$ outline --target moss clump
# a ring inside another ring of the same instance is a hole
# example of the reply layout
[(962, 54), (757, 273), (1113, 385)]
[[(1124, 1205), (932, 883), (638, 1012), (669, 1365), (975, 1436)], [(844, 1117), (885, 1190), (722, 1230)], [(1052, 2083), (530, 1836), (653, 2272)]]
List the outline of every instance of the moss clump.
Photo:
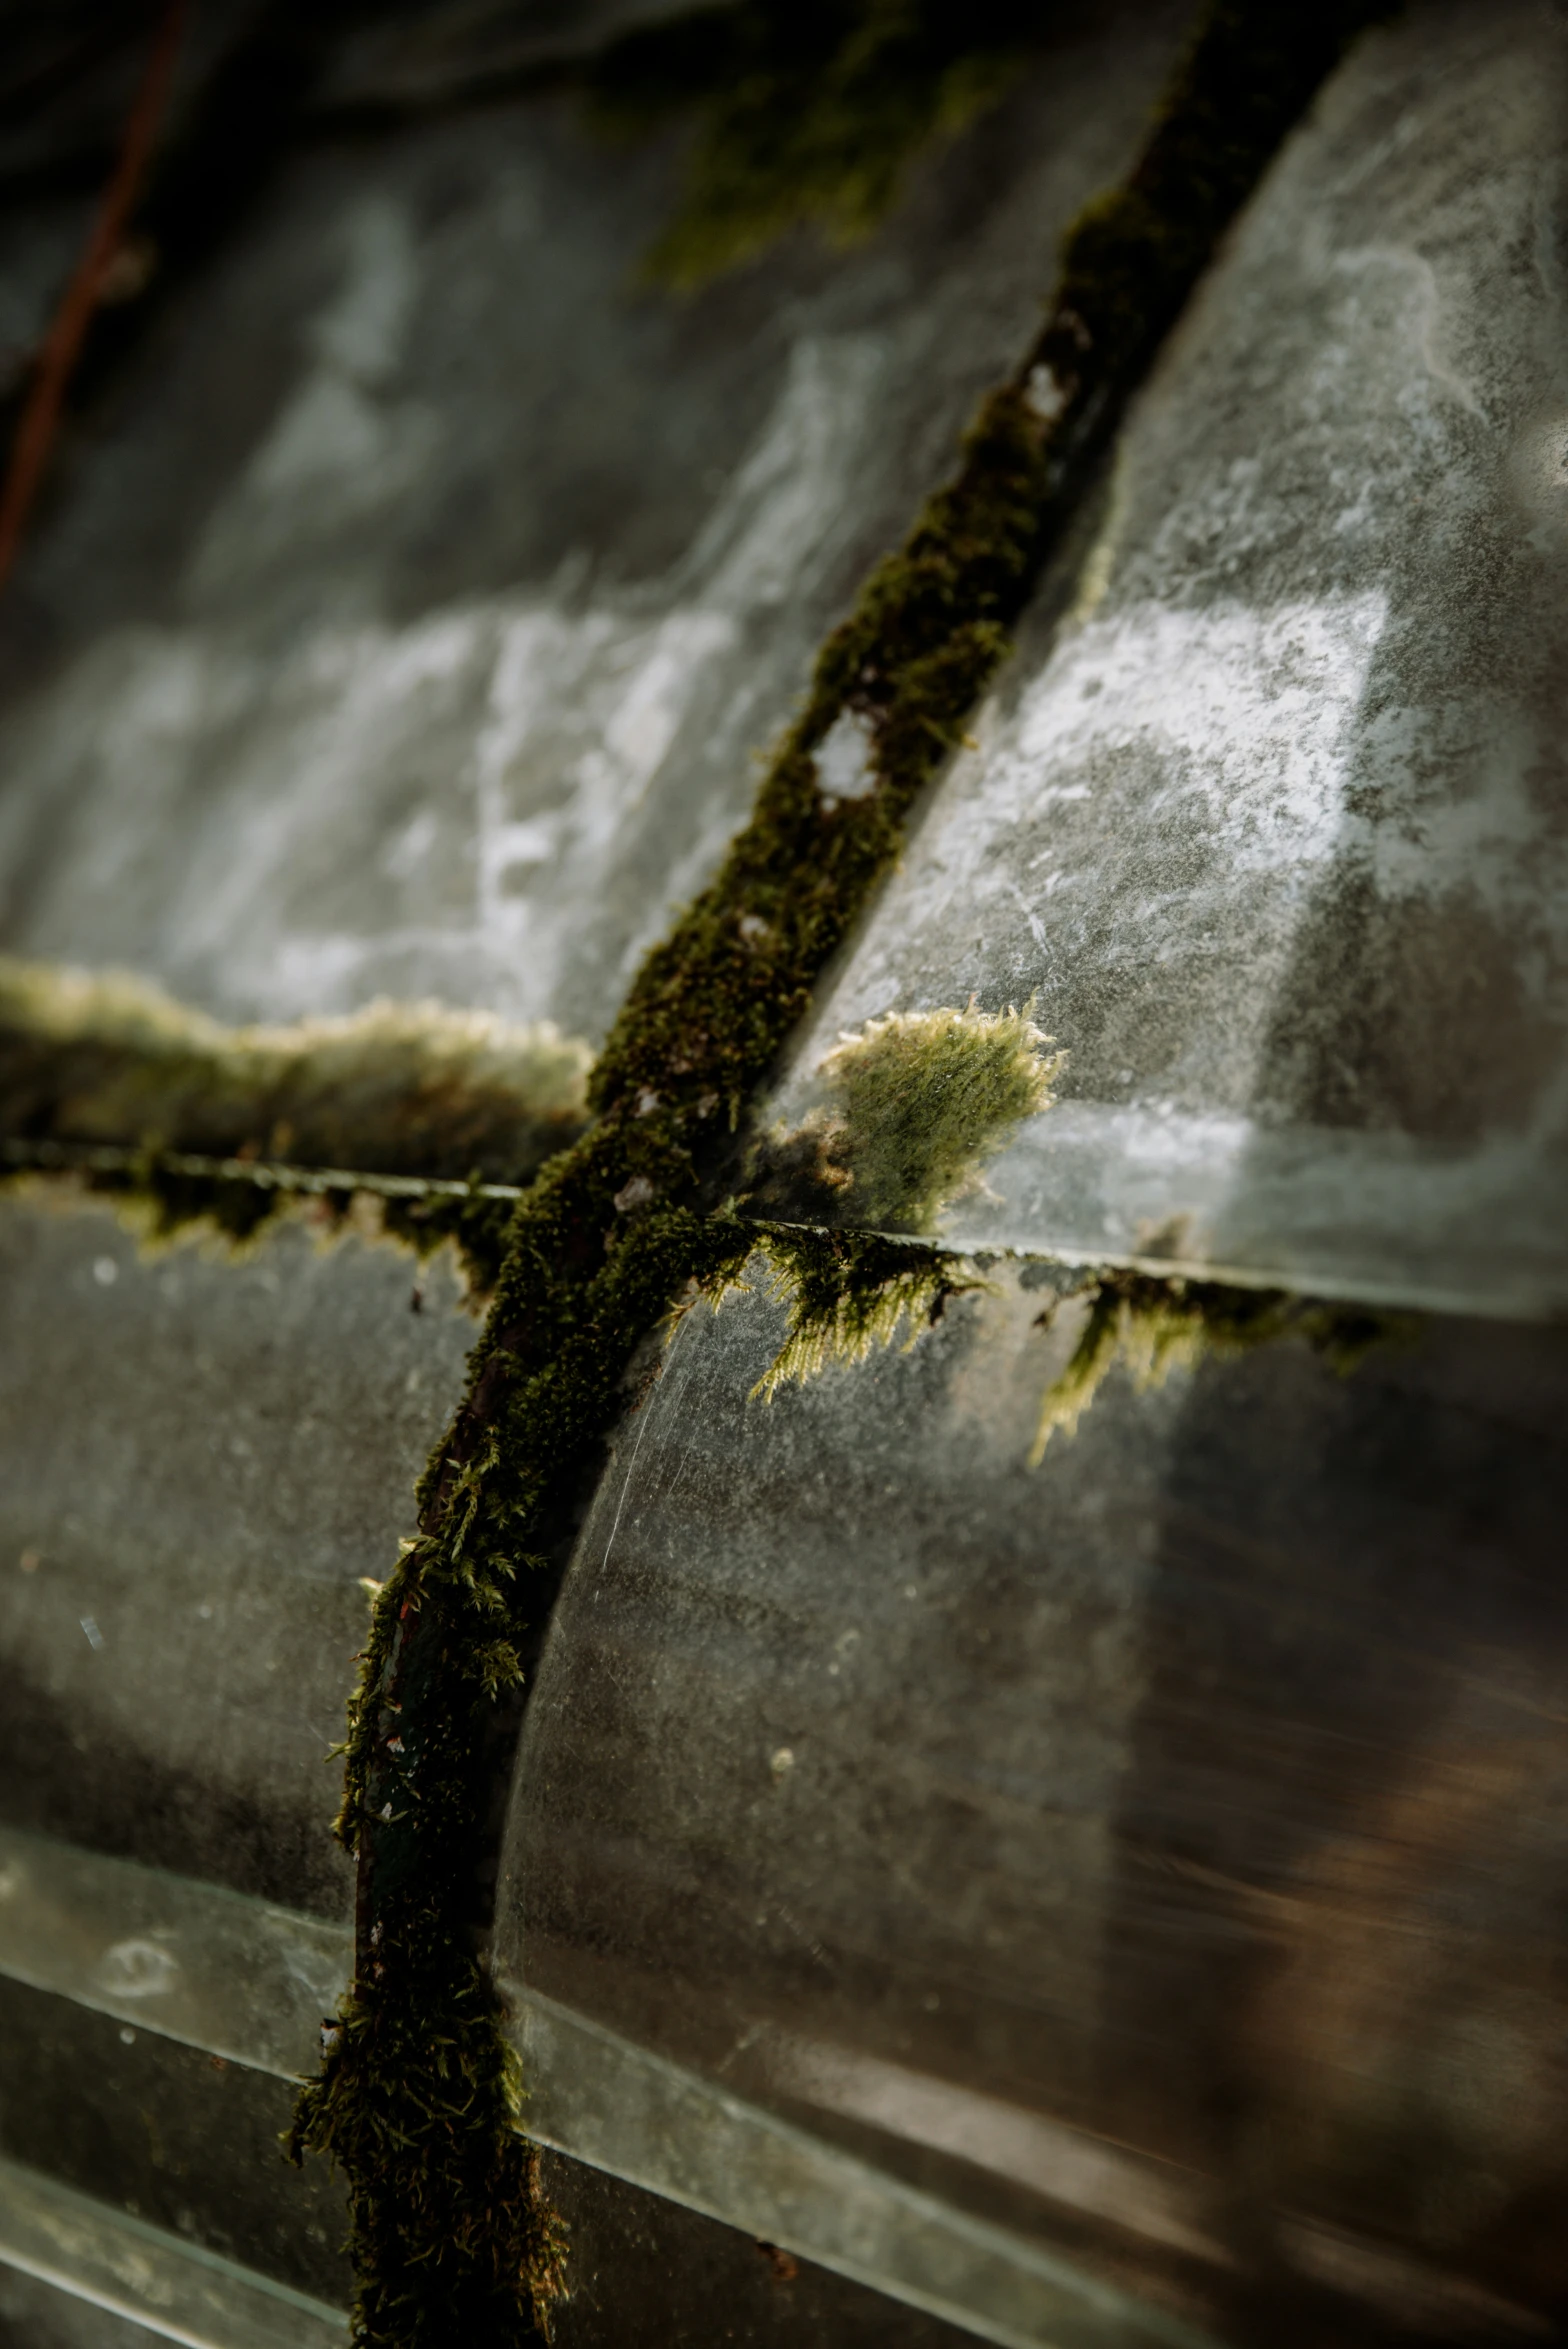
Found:
[(379, 1001), (354, 1014), (284, 1026), (225, 1027), (140, 979), (0, 959), (0, 1136), (284, 1161), (298, 1166), (518, 1182), (583, 1127), (589, 1049), (546, 1023), (521, 1028), (487, 1013)]
[[(373, 1965), (322, 2038), (335, 2049), (324, 2076), (302, 2091), (289, 2150), (299, 2162), (308, 2143), (329, 2142), (348, 2173), (352, 2237), (359, 2262), (355, 2338), (441, 2349), (468, 2342), (496, 2349), (548, 2337), (550, 2308), (564, 2293), (565, 2236), (539, 2194), (536, 2155), (519, 2132), (524, 2117), (519, 2064), (504, 2035), (497, 2001), (471, 1953), (451, 1943), (422, 1979), (431, 2007), (417, 2015), (404, 1998), (380, 1996)], [(394, 2180), (400, 2195), (397, 2227), (390, 2240), (381, 2199)], [(371, 2099), (353, 2093), (365, 2064), (373, 2065), (379, 2092)]]
[[(1330, 1304), (1273, 1291), (1115, 1271), (1101, 1276), (1093, 1285), (1087, 1321), (1066, 1367), (1045, 1394), (1029, 1462), (1038, 1465), (1053, 1434), (1072, 1436), (1112, 1370), (1120, 1364), (1141, 1391), (1161, 1384), (1174, 1369), (1192, 1367), (1204, 1355), (1235, 1356), (1288, 1337), (1300, 1337), (1344, 1376), (1350, 1373), (1373, 1346), (1404, 1335), (1410, 1318), (1362, 1307)], [(1045, 1327), (1060, 1308), (1054, 1303), (1040, 1321)]]
[(1002, 1148), (1023, 1120), (1051, 1106), (1051, 1082), (1065, 1060), (1025, 1012), (984, 1013), (970, 1008), (889, 1014), (839, 1041), (818, 1072), (829, 1102), (792, 1132), (778, 1129), (759, 1153), (758, 1191), (786, 1200), (795, 1192), (797, 1214), (826, 1196), (834, 1216), (885, 1228), (929, 1232), (943, 1206), (979, 1182), (985, 1162)]
[(591, 69), (589, 89), (596, 114), (618, 130), (636, 132), (689, 112), (698, 118), (679, 211), (649, 253), (649, 275), (675, 286), (692, 287), (749, 258), (790, 228), (810, 221), (839, 244), (867, 234), (894, 204), (918, 154), (962, 129), (1005, 88), (1026, 55), (1049, 33), (1053, 10), (1019, 0), (746, 0), (744, 5), (712, 6), (632, 31), (611, 45)]

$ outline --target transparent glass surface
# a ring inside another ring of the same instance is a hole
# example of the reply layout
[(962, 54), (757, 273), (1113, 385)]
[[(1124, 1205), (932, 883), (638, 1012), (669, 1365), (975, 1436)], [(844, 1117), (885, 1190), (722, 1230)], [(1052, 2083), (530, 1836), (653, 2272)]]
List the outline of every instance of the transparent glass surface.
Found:
[(5, 1980), (0, 1986), (5, 2025), (0, 2044), (0, 2257), (8, 2257), (2, 2231), (25, 2196), (5, 2164), (39, 2177), (75, 2195), (103, 2214), (98, 2224), (112, 2240), (122, 2220), (172, 2239), (171, 2260), (186, 2247), (330, 2306), (347, 2307), (353, 2286), (343, 2248), (348, 2224), (344, 2183), (315, 2158), (299, 2174), (282, 2157), (280, 2138), (289, 2125), (294, 2091), (287, 2081), (173, 2042), (150, 2028), (119, 2024), (74, 2002)]
[[(1562, 2295), (1562, 1902), (1568, 1887), (1568, 1604), (1559, 1565), (1568, 1349), (1560, 1333), (1473, 1321), (1418, 1324), (1341, 1377), (1296, 1340), (1175, 1372), (1150, 1391), (1118, 1368), (1072, 1439), (1054, 1436), (1037, 1471), (1025, 1466), (1042, 1394), (1080, 1335), (1084, 1301), (1057, 1306), (1036, 1270), (994, 1263), (992, 1293), (957, 1301), (919, 1343), (761, 1402), (750, 1394), (784, 1334), (781, 1311), (761, 1290), (685, 1320), (595, 1502), (555, 1618), (524, 1733), (503, 1883), (500, 1964), (523, 1987), (819, 2142), (1181, 2323), (1227, 2341), (1514, 2340), (1549, 2327)], [(646, 2180), (660, 2155), (655, 2102), (603, 2099), (599, 2160)]]
[(643, 283), (639, 263), (679, 200), (682, 138), (623, 145), (593, 134), (570, 95), (420, 113), (372, 137), (319, 132), (283, 164), (214, 269), (187, 285), (126, 370), (8, 589), (0, 637), (0, 941), (10, 952), (132, 965), (217, 1013), (272, 1016), (345, 1010), (380, 993), (482, 1004), (597, 1034), (615, 1012), (638, 957), (712, 867), (754, 795), (754, 761), (796, 703), (820, 638), (949, 464), (977, 399), (1028, 347), (1070, 217), (1125, 168), (1187, 20), (1179, 0), (1141, 1), (1064, 18), (1062, 40), (971, 133), (920, 163), (893, 219), (850, 252), (802, 233), (694, 298)]
[(149, 1260), (107, 1209), (0, 1200), (0, 1642), (8, 1698), (0, 1718), (0, 1819), (335, 1918), (347, 1915), (351, 1870), (328, 1834), (339, 1783), (326, 1751), (337, 1739), (369, 1608), (360, 1577), (383, 1578), (412, 1522), (412, 1484), (455, 1401), (474, 1331), (444, 1260), (415, 1315), (407, 1253), (354, 1239), (321, 1250), (304, 1223), (285, 1223), (237, 1263), (184, 1244)]
[(1026, 1002), (1069, 1055), (1058, 1098), (943, 1220), (954, 1241), (1268, 1277), (1342, 1293), (1512, 1313), (1560, 1313), (1568, 1299), (1568, 956), (1561, 917), (1568, 782), (1561, 617), (1568, 591), (1568, 312), (1562, 239), (1568, 26), (1552, 11), (1437, 0), (1364, 37), (1284, 150), (1182, 320), (1116, 448), (1097, 535), (1054, 580), (806, 1040), (779, 1112), (791, 1120), (812, 1101), (817, 1064), (841, 1033), (891, 1009)]
[(341, 1765), (331, 1761), (369, 1614), (361, 1577), (383, 1578), (412, 1519), (412, 1484), (457, 1395), (474, 1329), (445, 1258), (426, 1277), (417, 1315), (407, 1252), (355, 1236), (323, 1248), (306, 1221), (283, 1219), (241, 1258), (221, 1259), (188, 1242), (148, 1257), (106, 1206), (12, 1193), (0, 1203), (0, 1644), (7, 1690), (0, 1711), (0, 2136), (6, 2156), (128, 2217), (327, 2302), (347, 2304), (342, 2187), (313, 2172), (302, 2184), (277, 2148), (293, 2094), (284, 2075), (308, 2072), (345, 1975), (353, 1870), (331, 1836)]

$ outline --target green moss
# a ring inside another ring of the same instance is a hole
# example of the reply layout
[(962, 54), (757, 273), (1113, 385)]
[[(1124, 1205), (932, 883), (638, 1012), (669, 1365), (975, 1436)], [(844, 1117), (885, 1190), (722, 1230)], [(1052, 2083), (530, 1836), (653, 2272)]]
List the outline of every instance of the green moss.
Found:
[(907, 1352), (940, 1316), (949, 1298), (984, 1286), (959, 1261), (934, 1250), (890, 1242), (874, 1234), (778, 1227), (753, 1232), (775, 1299), (790, 1309), (790, 1329), (782, 1347), (752, 1393), (770, 1401), (781, 1385), (809, 1380), (834, 1365), (852, 1366), (865, 1360), (874, 1349), (893, 1344), (903, 1326)]
[(379, 1202), (380, 1233), (407, 1246), (423, 1264), (448, 1242), (456, 1254), (470, 1306), (487, 1301), (495, 1289), (504, 1262), (513, 1209), (512, 1203), (504, 1198), (477, 1196), (458, 1198), (427, 1195), (423, 1197), (388, 1197)]
[(391, 1240), (407, 1248), (422, 1266), (446, 1243), (454, 1249), (469, 1305), (483, 1304), (496, 1284), (518, 1186), (428, 1185), (417, 1179), (378, 1177), (346, 1169), (310, 1170), (269, 1162), (230, 1161), (118, 1148), (13, 1142), (0, 1144), (0, 1184), (71, 1186), (111, 1202), (146, 1254), (157, 1254), (178, 1242), (215, 1243), (229, 1257), (243, 1256), (281, 1213), (300, 1215), (318, 1240), (328, 1243), (351, 1232), (365, 1241)]
[[(958, 478), (932, 501), (906, 546), (873, 574), (852, 616), (827, 640), (805, 711), (783, 740), (764, 779), (754, 812), (715, 880), (643, 965), (593, 1075), (590, 1095), (598, 1106), (651, 1091), (688, 1100), (713, 1093), (735, 1119), (810, 1005), (812, 986), (900, 844), (904, 818), (959, 736), (964, 720), (1006, 647), (1005, 621), (1018, 609), (1034, 573), (1051, 484), (1039, 431), (1019, 392), (1007, 390), (990, 400), (968, 442)], [(822, 791), (814, 753), (846, 709), (862, 718), (877, 777), (874, 789), (849, 800)]]
[(284, 1026), (224, 1027), (142, 979), (119, 973), (96, 974), (0, 959), (0, 1138), (133, 1146), (147, 1151), (286, 1161), (294, 1166), (518, 1182), (583, 1127), (589, 1049), (546, 1022), (524, 1028), (485, 1013), (379, 1001), (354, 1014)]
[[(298, 2160), (310, 2143), (329, 2143), (349, 2177), (350, 2220), (357, 2265), (356, 2338), (441, 2349), (463, 2341), (503, 2348), (547, 2334), (551, 2306), (564, 2292), (565, 2235), (539, 2196), (536, 2156), (520, 2132), (524, 2117), (519, 2065), (506, 2040), (497, 2001), (473, 1955), (445, 1934), (429, 1950), (420, 1974), (424, 2011), (363, 1977), (325, 2038), (335, 2045), (323, 2076), (301, 2092), (291, 2149)], [(396, 2227), (388, 2229), (385, 2197), (394, 2186), (399, 2196)], [(378, 2083), (374, 2097), (355, 2093), (367, 2070)]]
[(689, 113), (697, 118), (680, 207), (649, 255), (649, 274), (675, 286), (692, 287), (743, 261), (799, 223), (815, 223), (837, 244), (868, 234), (895, 203), (917, 155), (956, 134), (1001, 93), (1025, 57), (1049, 35), (1054, 10), (1017, 0), (744, 0), (746, 4), (704, 8), (632, 31), (610, 46), (592, 68), (589, 88), (599, 119), (633, 133)]
[[(1235, 1356), (1290, 1337), (1299, 1338), (1346, 1376), (1374, 1345), (1404, 1338), (1412, 1327), (1410, 1317), (1357, 1306), (1336, 1305), (1273, 1291), (1115, 1271), (1101, 1276), (1091, 1285), (1088, 1316), (1069, 1362), (1044, 1395), (1029, 1465), (1038, 1465), (1053, 1434), (1072, 1436), (1112, 1370), (1120, 1366), (1143, 1392), (1160, 1384), (1174, 1369), (1192, 1367), (1203, 1355)], [(1041, 1317), (1043, 1327), (1060, 1311), (1060, 1300)]]
[(359, 1858), (361, 1934), (356, 1990), (320, 2079), (302, 2092), (294, 2150), (317, 2146), (342, 2162), (349, 2176), (358, 2285), (357, 2338), (378, 2346), (469, 2339), (504, 2345), (534, 2338), (559, 2271), (559, 2238), (532, 2191), (497, 2004), (484, 1983), (476, 1907), (497, 1731), (521, 1674), (528, 1628), (546, 1614), (580, 1490), (593, 1476), (600, 1439), (630, 1400), (624, 1383), (635, 1342), (676, 1305), (734, 1276), (750, 1245), (740, 1227), (669, 1199), (688, 1164), (676, 1125), (654, 1120), (595, 1131), (549, 1167), (515, 1214), (505, 1266), (459, 1415), (420, 1486), (420, 1534), (380, 1593), (350, 1723), (341, 1836)]
[[(981, 411), (956, 471), (823, 648), (805, 701), (719, 874), (640, 971), (591, 1081), (599, 1123), (547, 1165), (518, 1207), (463, 1403), (419, 1487), (420, 1535), (380, 1594), (351, 1719), (341, 1831), (359, 1858), (356, 1990), (320, 2078), (302, 2092), (297, 2142), (336, 2155), (348, 2171), (360, 2289), (356, 2337), (378, 2349), (462, 2339), (507, 2344), (534, 2337), (556, 2273), (559, 2241), (530, 2191), (498, 2013), (479, 1958), (489, 1793), (533, 1630), (545, 1617), (609, 1429), (635, 1399), (627, 1384), (639, 1348), (665, 1315), (734, 1281), (755, 1237), (718, 1207), (737, 1177), (736, 1129), (900, 842), (904, 822), (990, 677), (1086, 466), (1225, 224), (1364, 9), (1253, 4), (1212, 8), (1131, 183), (1069, 239), (1063, 287), (1039, 342)], [(933, 1309), (954, 1271), (867, 1236), (837, 1233), (768, 1245), (793, 1300), (798, 1363), (856, 1352)], [(953, 1140), (924, 1157), (912, 1133), (862, 1162), (854, 1179), (897, 1188), (923, 1213), (960, 1163)], [(873, 787), (852, 798), (823, 787), (817, 753), (847, 713), (868, 751)], [(887, 1081), (899, 1053), (884, 1041), (871, 1052), (890, 1134), (901, 1132)]]
[(834, 1217), (894, 1230), (929, 1231), (944, 1205), (979, 1183), (985, 1162), (1003, 1147), (1023, 1120), (1050, 1107), (1052, 1081), (1066, 1056), (1044, 1053), (1050, 1042), (1023, 1011), (988, 1014), (970, 1008), (889, 1014), (842, 1040), (822, 1061), (819, 1076), (829, 1102), (792, 1131), (778, 1128), (762, 1147), (752, 1199), (778, 1195), (784, 1213), (808, 1214), (825, 1196)]
[(494, 1289), (513, 1203), (526, 1177), (585, 1125), (588, 1048), (545, 1023), (517, 1027), (488, 1014), (380, 1001), (349, 1017), (278, 1026), (227, 1028), (132, 975), (94, 974), (0, 958), (0, 1165), (18, 1173), (58, 1169), (115, 1201), (145, 1244), (191, 1235), (214, 1237), (237, 1249), (250, 1243), (278, 1211), (306, 1197), (316, 1230), (331, 1235), (375, 1200), (368, 1229), (401, 1241), (423, 1259), (450, 1240), (475, 1298)]

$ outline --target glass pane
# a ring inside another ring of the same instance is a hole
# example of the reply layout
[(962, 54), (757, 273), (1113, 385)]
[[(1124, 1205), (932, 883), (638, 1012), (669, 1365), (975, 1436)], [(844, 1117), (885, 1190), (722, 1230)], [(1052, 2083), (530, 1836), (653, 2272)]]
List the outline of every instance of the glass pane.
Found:
[[(1077, 1432), (1025, 1465), (1043, 1393), (1082, 1333), (1085, 1299), (1056, 1308), (1029, 1269), (993, 1264), (991, 1293), (956, 1301), (918, 1346), (758, 1399), (785, 1322), (765, 1290), (687, 1318), (593, 1508), (557, 1613), (524, 1733), (505, 1882), (501, 1961), (513, 1978), (844, 2153), (1228, 2341), (1300, 2319), (1311, 2339), (1461, 2338), (1545, 2324), (1557, 2289), (1555, 2058), (1568, 1852), (1568, 1608), (1558, 1567), (1568, 1355), (1559, 1332), (1438, 1320), (1374, 1351), (1347, 1380), (1296, 1341), (1177, 1371), (1152, 1390), (1116, 1369)], [(608, 2166), (654, 2175), (659, 2108), (628, 2096), (597, 2115)]]
[(1563, 816), (1568, 805), (1560, 618), (1568, 588), (1568, 403), (1561, 213), (1568, 44), (1560, 19), (1507, 8), (1423, 10), (1361, 43), (1268, 179), (1169, 346), (1115, 453), (1098, 534), (1082, 563), (1054, 581), (807, 1039), (779, 1108), (792, 1121), (814, 1100), (818, 1065), (840, 1035), (890, 1011), (1026, 1002), (1069, 1055), (1058, 1097), (942, 1222), (954, 1241), (1280, 1278), (1306, 1287), (1513, 1313), (1559, 1312), (1568, 1299)]
[(159, 2337), (136, 2323), (17, 2270), (0, 2266), (0, 2326), (11, 2349), (151, 2349)]
[(382, 1578), (412, 1520), (412, 1483), (456, 1396), (474, 1329), (446, 1258), (428, 1273), (416, 1315), (407, 1253), (351, 1236), (325, 1248), (303, 1219), (281, 1218), (243, 1258), (224, 1260), (188, 1242), (148, 1257), (106, 1207), (31, 1196), (0, 1201), (0, 1614), (7, 1692), (0, 1725), (0, 2123), (10, 2157), (145, 2223), (338, 2306), (347, 2302), (342, 2182), (286, 2169), (278, 2147), (293, 2095), (283, 2077), (313, 2065), (320, 2017), (336, 2004), (352, 1910), (352, 1868), (329, 1833), (341, 1778), (331, 1761), (369, 1612), (360, 1577)]
[(0, 1630), (7, 1656), (8, 1701), (0, 1718), (0, 1815), (6, 1820), (333, 1917), (346, 1915), (352, 1871), (327, 1834), (338, 1790), (326, 1750), (337, 1741), (369, 1605), (359, 1577), (383, 1577), (412, 1518), (412, 1484), (455, 1399), (473, 1330), (443, 1259), (421, 1313), (410, 1313), (411, 1261), (401, 1251), (351, 1240), (323, 1252), (300, 1222), (280, 1225), (243, 1262), (223, 1262), (187, 1244), (148, 1260), (106, 1209), (0, 1204), (0, 1448)]
[(570, 96), (424, 112), (372, 139), (321, 134), (284, 161), (216, 269), (189, 288), (125, 379), (8, 593), (18, 657), (0, 683), (0, 872), (8, 879), (0, 939), (13, 952), (131, 964), (218, 1013), (253, 1017), (344, 1011), (380, 993), (482, 1004), (597, 1035), (618, 1007), (637, 957), (710, 869), (751, 803), (754, 763), (797, 701), (818, 642), (944, 469), (976, 402), (1032, 336), (1062, 230), (1087, 197), (1124, 170), (1186, 21), (1175, 5), (1122, 10), (1074, 27), (972, 139), (921, 170), (912, 196), (876, 238), (841, 254), (801, 235), (692, 299), (640, 282), (640, 261), (679, 196), (675, 142), (606, 143)]
[[(314, 2162), (302, 2178), (282, 2158), (279, 2136), (288, 2126), (294, 2093), (285, 2081), (168, 2041), (154, 2029), (118, 2024), (75, 2003), (6, 1982), (0, 2052), (0, 2258), (11, 2256), (2, 2229), (22, 2225), (27, 2207), (53, 2208), (50, 2186), (66, 2189), (104, 2214), (96, 2223), (105, 2244), (117, 2241), (123, 2220), (172, 2238), (173, 2274), (188, 2250), (331, 2306), (347, 2307), (352, 2285), (342, 2247), (347, 2228), (343, 2182)], [(66, 2283), (92, 2264), (87, 2256), (74, 2265), (64, 2245), (53, 2272)]]

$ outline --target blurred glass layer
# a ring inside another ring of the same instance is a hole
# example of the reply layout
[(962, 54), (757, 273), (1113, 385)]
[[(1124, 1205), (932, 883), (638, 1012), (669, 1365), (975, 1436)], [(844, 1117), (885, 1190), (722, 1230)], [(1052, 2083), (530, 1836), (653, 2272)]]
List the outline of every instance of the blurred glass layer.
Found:
[(791, 1118), (811, 1101), (814, 1066), (840, 1032), (890, 1010), (1032, 1001), (1069, 1057), (1059, 1099), (943, 1221), (952, 1240), (1262, 1277), (1333, 1292), (1532, 1315), (1568, 1307), (1568, 711), (1561, 637), (1568, 600), (1568, 328), (1564, 236), (1568, 29), (1557, 10), (1453, 3), (1412, 7), (1360, 44), (1280, 159), (1182, 322), (1117, 448), (1094, 540), (1054, 580), (819, 1016), (779, 1106)]
[[(1144, 2341), (1169, 2323), (1229, 2342), (1500, 2342), (1551, 2338), (1564, 2298), (1562, 2068), (1568, 1877), (1568, 1598), (1560, 1568), (1568, 1346), (1560, 1332), (1476, 1320), (1412, 1323), (1343, 1377), (1297, 1340), (1178, 1371), (1149, 1391), (1116, 1370), (1077, 1433), (1025, 1466), (1043, 1394), (1081, 1337), (1088, 1298), (1059, 1302), (1038, 1273), (993, 1265), (991, 1293), (957, 1300), (919, 1343), (762, 1401), (753, 1393), (786, 1327), (765, 1285), (683, 1323), (596, 1499), (555, 1617), (525, 1726), (503, 1885), (500, 1966), (526, 1990), (519, 2029), (535, 2083), (530, 2124), (633, 2176), (852, 2271), (865, 2259), (997, 2341)], [(709, 2084), (706, 2134), (694, 2095), (558, 2049), (564, 2011)], [(953, 2215), (901, 2234), (863, 2186), (869, 2172)]]
[[(327, 110), (281, 165), (216, 263), (175, 290), (89, 427), (0, 614), (0, 943), (13, 953), (133, 965), (221, 1015), (274, 1017), (348, 1009), (380, 993), (482, 1005), (597, 1035), (613, 1016), (638, 957), (712, 867), (751, 803), (755, 764), (802, 692), (816, 645), (947, 467), (975, 403), (1030, 342), (1066, 222), (1127, 166), (1186, 20), (1180, 0), (1141, 1), (1067, 16), (1062, 37), (967, 137), (918, 163), (908, 197), (876, 237), (843, 254), (804, 232), (694, 297), (639, 282), (640, 262), (679, 198), (681, 141), (618, 145), (593, 134), (576, 95), (444, 104), (336, 133)], [(391, 93), (352, 41), (341, 61), (343, 105), (396, 94), (400, 26), (375, 40)]]

